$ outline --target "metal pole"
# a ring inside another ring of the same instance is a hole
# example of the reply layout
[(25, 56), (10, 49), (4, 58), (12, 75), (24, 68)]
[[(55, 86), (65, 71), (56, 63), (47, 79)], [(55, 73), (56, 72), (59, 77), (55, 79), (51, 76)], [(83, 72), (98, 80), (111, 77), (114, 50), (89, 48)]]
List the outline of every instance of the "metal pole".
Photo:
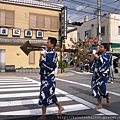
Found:
[(62, 51), (63, 47), (62, 43), (63, 39), (61, 37), (61, 46), (60, 55), (61, 67), (61, 74), (63, 72), (62, 67)]
[(97, 6), (98, 12), (98, 40), (100, 45), (101, 43), (101, 0), (97, 0), (97, 4), (98, 8)]

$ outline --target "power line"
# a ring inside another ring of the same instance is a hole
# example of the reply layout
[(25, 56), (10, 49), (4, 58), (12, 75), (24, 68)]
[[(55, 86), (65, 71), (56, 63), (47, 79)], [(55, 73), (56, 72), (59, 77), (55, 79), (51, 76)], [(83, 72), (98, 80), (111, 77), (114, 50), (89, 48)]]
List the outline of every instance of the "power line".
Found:
[[(94, 13), (96, 13), (95, 15), (97, 14), (97, 7), (96, 7), (96, 3), (92, 1), (92, 3), (94, 3), (94, 4), (89, 4), (89, 3), (81, 2), (76, 0), (63, 0), (69, 2), (69, 3), (77, 4), (78, 5), (78, 4), (83, 6), (86, 6), (87, 8), (91, 8), (91, 10), (94, 9), (95, 11)], [(110, 9), (112, 9), (112, 11), (109, 10), (107, 10), (103, 8), (101, 10), (103, 15), (105, 11), (105, 13), (109, 13), (112, 12), (112, 13), (119, 14), (117, 12), (115, 12), (115, 10), (114, 10), (115, 8), (109, 7)], [(114, 2), (109, 2), (109, 3), (107, 3), (106, 5), (102, 5), (104, 7), (104, 6), (107, 6), (109, 4), (115, 3), (115, 1)], [(117, 10), (120, 10), (120, 9), (118, 9), (116, 10), (117, 11)], [(76, 13), (77, 15), (79, 12)], [(77, 20), (79, 20), (78, 18)], [(91, 14), (91, 13), (88, 13)], [(90, 2), (91, 3), (91, 2)], [(89, 10), (90, 11), (90, 10)], [(114, 11), (114, 12), (113, 12)], [(84, 12), (85, 13), (85, 12)], [(86, 12), (87, 13), (87, 12)], [(75, 13), (74, 13), (75, 14)], [(93, 16), (93, 15), (92, 15)], [(75, 18), (74, 19), (75, 19)]]
[[(83, 11), (78, 10), (80, 11), (78, 12), (88, 13), (86, 14), (94, 15), (94, 13)], [(120, 21), (120, 19), (112, 18), (105, 16), (104, 15), (105, 19), (106, 18), (117, 20)], [(69, 7), (67, 8), (74, 11), (78, 11), (77, 10), (73, 8), (69, 8)], [(101, 15), (102, 18), (103, 16)], [(97, 16), (96, 14), (95, 16)]]
[[(88, 6), (90, 8), (97, 9), (97, 6), (92, 4), (81, 2), (74, 0), (64, 0), (64, 1), (76, 4), (78, 5), (79, 3), (79, 5)], [(106, 12), (111, 12), (110, 10), (107, 10), (103, 8), (100, 10)], [(113, 10), (112, 11), (112, 13), (118, 14), (115, 12), (114, 13), (114, 9), (116, 8), (108, 7)], [(101, 5), (102, 7), (107, 5)], [(113, 3), (115, 2), (111, 2), (109, 4)], [(120, 9), (116, 9), (116, 10), (120, 10)]]

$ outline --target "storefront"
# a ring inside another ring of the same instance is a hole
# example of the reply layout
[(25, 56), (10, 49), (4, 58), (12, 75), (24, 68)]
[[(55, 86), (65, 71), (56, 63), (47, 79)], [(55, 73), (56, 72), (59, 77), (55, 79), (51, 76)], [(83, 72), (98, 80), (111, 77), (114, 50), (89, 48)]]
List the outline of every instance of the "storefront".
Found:
[(111, 46), (112, 51), (113, 55), (117, 56), (118, 58), (118, 66), (120, 69), (120, 44), (118, 43), (112, 43)]

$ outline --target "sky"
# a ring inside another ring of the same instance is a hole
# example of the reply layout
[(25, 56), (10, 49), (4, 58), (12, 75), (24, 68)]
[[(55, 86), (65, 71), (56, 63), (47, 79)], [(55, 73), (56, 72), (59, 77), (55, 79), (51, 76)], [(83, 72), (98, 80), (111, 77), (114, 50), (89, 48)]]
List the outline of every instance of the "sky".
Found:
[[(89, 20), (97, 17), (97, 0), (62, 0), (62, 4), (66, 6), (67, 6), (68, 10), (68, 20), (70, 20), (72, 22), (83, 22), (86, 15), (87, 17), (88, 15)], [(120, 14), (120, 0), (101, 0), (101, 15), (103, 15), (109, 13), (113, 13)], [(49, 1), (53, 2), (57, 2), (60, 0), (49, 0)]]

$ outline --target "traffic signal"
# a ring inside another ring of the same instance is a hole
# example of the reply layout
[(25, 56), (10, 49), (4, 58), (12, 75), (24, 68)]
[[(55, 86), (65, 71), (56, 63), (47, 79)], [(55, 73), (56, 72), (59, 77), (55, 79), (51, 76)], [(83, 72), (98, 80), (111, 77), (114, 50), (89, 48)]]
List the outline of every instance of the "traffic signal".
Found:
[(72, 25), (80, 26), (84, 23), (81, 22), (72, 22)]

